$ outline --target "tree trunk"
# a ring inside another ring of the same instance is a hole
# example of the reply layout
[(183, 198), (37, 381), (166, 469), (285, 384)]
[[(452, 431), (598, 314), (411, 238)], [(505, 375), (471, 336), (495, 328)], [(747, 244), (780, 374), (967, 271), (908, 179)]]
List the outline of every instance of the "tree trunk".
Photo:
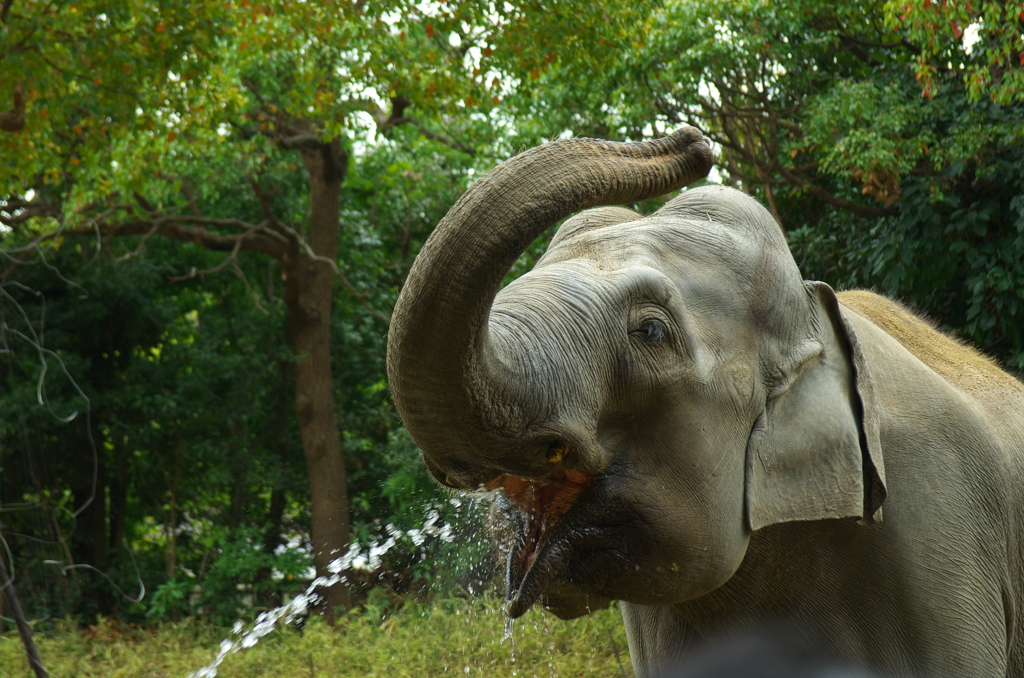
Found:
[[(329, 564), (346, 552), (350, 534), (346, 478), (340, 434), (338, 430), (330, 358), (330, 336), (333, 289), (333, 266), (338, 251), (341, 187), (347, 167), (347, 155), (336, 140), (302, 150), (302, 159), (310, 176), (311, 192), (311, 213), (307, 241), (315, 257), (297, 247), (287, 263), (285, 297), (288, 313), (288, 332), (292, 349), (299, 358), (295, 368), (296, 411), (310, 483), (312, 534), (314, 561), (318, 576), (330, 576)], [(350, 598), (346, 585), (339, 584), (319, 591), (324, 597), (322, 613), (331, 620), (336, 608), (349, 606)]]

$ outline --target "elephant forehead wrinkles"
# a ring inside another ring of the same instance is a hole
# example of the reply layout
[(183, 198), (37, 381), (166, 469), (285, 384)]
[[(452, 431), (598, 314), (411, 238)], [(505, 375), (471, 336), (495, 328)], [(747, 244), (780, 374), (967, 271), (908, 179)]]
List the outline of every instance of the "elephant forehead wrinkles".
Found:
[(607, 326), (621, 311), (623, 291), (605, 276), (595, 276), (578, 271), (558, 272), (552, 271), (524, 277), (501, 293), (495, 303), (490, 316), (490, 330), (495, 341), (516, 344), (507, 348), (525, 349), (532, 354), (585, 352), (589, 354), (609, 348)]
[(589, 276), (618, 272), (630, 275), (631, 271), (640, 269), (657, 270), (667, 279), (692, 289), (713, 292), (723, 300), (729, 299), (728, 307), (734, 307), (746, 300), (756, 301), (762, 296), (756, 288), (764, 276), (765, 271), (787, 263), (774, 261), (774, 255), (745, 235), (719, 223), (661, 218), (654, 216), (626, 223), (577, 234), (547, 254), (531, 275), (571, 265), (587, 264)]
[(504, 290), (496, 300), (491, 312), (488, 331), (494, 355), (505, 374), (502, 380), (527, 401), (541, 400), (561, 411), (579, 408), (593, 412), (595, 394), (606, 391), (613, 376), (611, 364), (627, 337), (626, 333), (608, 330), (624, 323), (622, 310), (628, 292), (615, 279), (617, 275), (608, 275), (576, 262), (571, 265), (529, 274)]

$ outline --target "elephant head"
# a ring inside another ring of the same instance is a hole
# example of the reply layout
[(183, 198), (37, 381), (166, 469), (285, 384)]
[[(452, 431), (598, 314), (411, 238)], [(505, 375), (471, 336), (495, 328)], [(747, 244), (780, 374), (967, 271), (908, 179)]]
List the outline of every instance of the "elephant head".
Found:
[(675, 604), (711, 591), (729, 579), (743, 560), (752, 530), (781, 521), (874, 516), (884, 495), (881, 462), (856, 339), (844, 323), (831, 288), (802, 280), (779, 227), (763, 207), (740, 192), (719, 185), (687, 190), (649, 217), (618, 207), (590, 208), (565, 222), (534, 269), (499, 291), (503, 277), (532, 240), (557, 221), (587, 207), (628, 203), (666, 193), (705, 177), (712, 163), (711, 149), (699, 131), (686, 127), (659, 141), (624, 144), (581, 139), (553, 142), (518, 155), (472, 185), (436, 228), (416, 260), (394, 311), (388, 349), (388, 371), (394, 403), (436, 479), (464, 491), (484, 486), (499, 490), (501, 520), (510, 535), (507, 557), (509, 616), (519, 616), (538, 600), (561, 617), (577, 616), (610, 598), (645, 604)]

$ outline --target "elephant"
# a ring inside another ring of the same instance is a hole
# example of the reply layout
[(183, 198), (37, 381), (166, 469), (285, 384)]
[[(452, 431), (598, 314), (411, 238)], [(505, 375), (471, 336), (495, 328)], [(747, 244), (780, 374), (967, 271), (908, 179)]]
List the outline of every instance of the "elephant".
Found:
[[(625, 143), (576, 138), (546, 143), (508, 160), (472, 184), (434, 230), (415, 260), (395, 306), (388, 338), (388, 378), (393, 402), (435, 479), (456, 491), (494, 490), (499, 531), (506, 535), (507, 614), (515, 619), (536, 603), (568, 620), (618, 600), (637, 676), (655, 676), (693, 652), (703, 639), (786, 622), (818, 638), (836, 662), (886, 676), (1024, 676), (1024, 634), (1016, 631), (1024, 598), (1022, 516), (1024, 485), (1024, 385), (991, 361), (886, 297), (863, 291), (837, 293), (823, 282), (804, 281), (780, 226), (761, 204), (737, 189), (711, 184), (687, 188), (647, 217), (623, 206), (688, 187), (708, 175), (715, 158), (703, 133), (688, 125), (659, 140)], [(501, 288), (503, 278), (531, 242), (566, 218), (533, 270)]]

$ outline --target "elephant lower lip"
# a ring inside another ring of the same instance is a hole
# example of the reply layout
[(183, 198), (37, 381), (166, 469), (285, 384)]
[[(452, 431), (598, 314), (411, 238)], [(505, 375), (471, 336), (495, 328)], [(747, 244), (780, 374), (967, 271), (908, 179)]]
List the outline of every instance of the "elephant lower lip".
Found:
[[(533, 605), (542, 594), (548, 583), (557, 572), (558, 568), (562, 561), (562, 549), (549, 548), (542, 550), (539, 560), (534, 552), (518, 585), (513, 586), (513, 582), (509, 581), (509, 587), (506, 605), (506, 614), (513, 619), (520, 617)], [(514, 554), (510, 554), (510, 559), (514, 558)]]
[(574, 504), (579, 494), (589, 482), (589, 476), (578, 472), (566, 471), (559, 468), (541, 480), (529, 480), (511, 476), (501, 479), (502, 491), (511, 502), (509, 508), (514, 514), (515, 542), (509, 552), (506, 572), (507, 598), (506, 612), (512, 618), (520, 617), (540, 596), (562, 562), (567, 547), (558, 539), (564, 533), (562, 517)]

